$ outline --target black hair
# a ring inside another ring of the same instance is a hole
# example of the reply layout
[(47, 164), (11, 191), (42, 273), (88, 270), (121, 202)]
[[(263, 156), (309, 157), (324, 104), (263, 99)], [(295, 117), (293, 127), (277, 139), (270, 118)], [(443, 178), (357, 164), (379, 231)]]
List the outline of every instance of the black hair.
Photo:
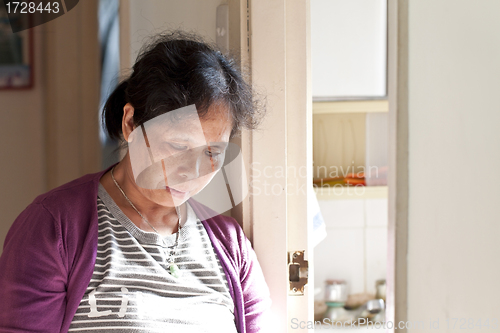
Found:
[(228, 109), (233, 121), (231, 137), (238, 133), (241, 128), (255, 129), (265, 112), (262, 102), (255, 98), (251, 86), (247, 82), (235, 56), (224, 55), (216, 46), (206, 42), (196, 34), (179, 31), (157, 34), (141, 49), (134, 65), (132, 74), (118, 85), (108, 98), (104, 106), (102, 116), (103, 124), (112, 139), (122, 140), (122, 127), (123, 107), (129, 102), (134, 108), (133, 122), (138, 126), (159, 115), (194, 103), (201, 118), (207, 114), (209, 107), (215, 103), (220, 103)]

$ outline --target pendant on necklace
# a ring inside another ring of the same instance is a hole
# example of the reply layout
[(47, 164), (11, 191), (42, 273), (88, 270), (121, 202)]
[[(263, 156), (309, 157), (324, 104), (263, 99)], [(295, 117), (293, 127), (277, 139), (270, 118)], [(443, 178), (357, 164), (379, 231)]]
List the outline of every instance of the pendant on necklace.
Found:
[(180, 277), (181, 273), (181, 271), (178, 266), (174, 263), (169, 266), (170, 273), (173, 277), (178, 278)]

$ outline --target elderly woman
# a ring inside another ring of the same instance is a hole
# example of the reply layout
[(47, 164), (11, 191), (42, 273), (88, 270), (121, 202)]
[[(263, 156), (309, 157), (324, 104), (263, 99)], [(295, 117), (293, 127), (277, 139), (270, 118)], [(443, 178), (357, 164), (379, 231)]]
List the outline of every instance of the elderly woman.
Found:
[(241, 228), (234, 219), (222, 215), (191, 198), (206, 187), (222, 169), (229, 140), (243, 127), (254, 128), (258, 118), (251, 90), (233, 61), (195, 36), (176, 32), (157, 36), (139, 55), (129, 78), (122, 82), (110, 96), (104, 107), (103, 120), (110, 137), (123, 140), (128, 149), (123, 159), (106, 170), (81, 177), (37, 197), (16, 219), (7, 236), (0, 262), (0, 332), (69, 332), (78, 331), (109, 332), (114, 331), (158, 332), (258, 332), (264, 329), (264, 318), (270, 304), (269, 292), (255, 254)]

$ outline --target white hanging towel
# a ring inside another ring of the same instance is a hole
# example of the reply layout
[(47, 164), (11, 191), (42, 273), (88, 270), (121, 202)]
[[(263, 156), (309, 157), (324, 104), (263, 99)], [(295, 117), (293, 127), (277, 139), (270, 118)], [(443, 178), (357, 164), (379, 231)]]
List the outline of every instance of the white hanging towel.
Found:
[(309, 193), (308, 193), (311, 199), (309, 202), (310, 204), (309, 211), (312, 212), (313, 217), (312, 222), (313, 220), (313, 234), (312, 239), (313, 243), (313, 247), (317, 246), (321, 241), (325, 239), (327, 235), (325, 222), (321, 213), (319, 204), (312, 184), (310, 184), (308, 188)]

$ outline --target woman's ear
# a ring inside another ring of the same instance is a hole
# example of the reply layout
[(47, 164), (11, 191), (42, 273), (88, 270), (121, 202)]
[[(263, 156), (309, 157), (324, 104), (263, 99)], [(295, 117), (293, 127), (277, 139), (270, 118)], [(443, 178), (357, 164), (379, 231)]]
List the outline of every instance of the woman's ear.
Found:
[(124, 111), (122, 121), (122, 130), (124, 139), (128, 142), (129, 137), (131, 133), (136, 127), (133, 120), (134, 110), (133, 106), (129, 103), (128, 103), (124, 106), (123, 111)]

